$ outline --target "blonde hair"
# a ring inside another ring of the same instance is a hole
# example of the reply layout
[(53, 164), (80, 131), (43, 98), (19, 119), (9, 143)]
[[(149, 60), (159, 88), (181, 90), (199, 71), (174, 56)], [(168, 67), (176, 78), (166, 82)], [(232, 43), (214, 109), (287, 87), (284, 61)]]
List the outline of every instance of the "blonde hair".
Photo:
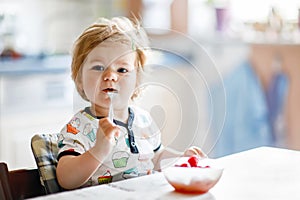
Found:
[[(144, 52), (148, 49), (149, 43), (148, 38), (146, 33), (137, 20), (132, 21), (125, 17), (115, 17), (111, 19), (100, 18), (97, 22), (93, 24), (83, 31), (83, 32), (75, 42), (72, 57), (72, 62), (71, 66), (72, 78), (75, 82), (76, 88), (81, 97), (89, 102), (80, 84), (82, 80), (81, 71), (82, 66), (87, 56), (95, 47), (101, 43), (106, 40), (111, 40), (115, 42), (126, 43), (131, 45), (133, 51), (135, 51), (137, 56), (136, 59), (136, 63), (138, 74), (138, 82), (141, 78), (142, 74), (146, 60), (146, 52)], [(138, 96), (139, 91), (137, 89), (131, 98), (133, 99)]]

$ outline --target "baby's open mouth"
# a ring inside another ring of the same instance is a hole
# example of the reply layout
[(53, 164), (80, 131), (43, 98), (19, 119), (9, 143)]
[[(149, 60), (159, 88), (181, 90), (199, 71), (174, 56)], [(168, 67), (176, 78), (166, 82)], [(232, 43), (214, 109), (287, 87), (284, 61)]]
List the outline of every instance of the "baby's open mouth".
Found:
[(114, 93), (118, 93), (118, 91), (116, 89), (112, 88), (107, 88), (103, 90), (105, 93), (111, 92)]

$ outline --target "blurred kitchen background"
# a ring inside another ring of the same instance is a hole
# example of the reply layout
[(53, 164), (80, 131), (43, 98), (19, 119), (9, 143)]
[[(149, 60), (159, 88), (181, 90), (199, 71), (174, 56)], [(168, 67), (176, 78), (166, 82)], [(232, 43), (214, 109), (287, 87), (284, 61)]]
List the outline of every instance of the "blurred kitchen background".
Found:
[(37, 133), (58, 133), (71, 117), (84, 103), (79, 100), (70, 77), (70, 54), (74, 39), (88, 26), (100, 17), (125, 16), (137, 16), (150, 35), (152, 46), (163, 50), (153, 56), (152, 66), (154, 75), (149, 78), (149, 92), (137, 103), (149, 110), (158, 123), (163, 133), (163, 143), (180, 151), (190, 145), (199, 145), (212, 157), (218, 157), (263, 145), (274, 146), (300, 150), (300, 4), (298, 0), (168, 0), (0, 0), (0, 161), (8, 162), (9, 168), (36, 167), (30, 148), (30, 138)]

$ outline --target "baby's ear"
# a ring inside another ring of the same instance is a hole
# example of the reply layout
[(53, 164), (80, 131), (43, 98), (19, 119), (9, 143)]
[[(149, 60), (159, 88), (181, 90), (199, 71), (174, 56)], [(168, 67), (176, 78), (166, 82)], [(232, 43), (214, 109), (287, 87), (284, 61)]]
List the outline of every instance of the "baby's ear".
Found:
[(82, 93), (84, 93), (82, 80), (81, 77), (77, 76), (75, 80), (75, 83), (77, 91), (81, 94)]

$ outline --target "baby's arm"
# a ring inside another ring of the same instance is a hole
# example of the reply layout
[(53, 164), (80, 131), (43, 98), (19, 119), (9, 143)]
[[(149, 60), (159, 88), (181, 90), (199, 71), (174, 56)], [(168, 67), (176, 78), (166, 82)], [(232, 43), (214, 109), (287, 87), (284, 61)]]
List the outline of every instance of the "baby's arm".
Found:
[(58, 163), (56, 171), (58, 181), (61, 187), (65, 188), (66, 189), (73, 189), (78, 188), (84, 184), (97, 169), (101, 164), (101, 163), (92, 156), (89, 152), (86, 152), (78, 156), (68, 155), (61, 157)]
[(115, 141), (114, 137), (117, 137), (119, 133), (119, 128), (110, 122), (108, 118), (104, 118), (99, 121), (99, 127), (97, 133), (97, 137), (95, 146), (88, 151), (78, 156), (68, 155), (61, 157), (58, 163), (56, 171), (58, 181), (61, 186), (66, 189), (74, 189), (79, 187), (83, 185), (95, 172), (98, 168), (103, 162), (111, 151), (114, 145), (115, 145)]

